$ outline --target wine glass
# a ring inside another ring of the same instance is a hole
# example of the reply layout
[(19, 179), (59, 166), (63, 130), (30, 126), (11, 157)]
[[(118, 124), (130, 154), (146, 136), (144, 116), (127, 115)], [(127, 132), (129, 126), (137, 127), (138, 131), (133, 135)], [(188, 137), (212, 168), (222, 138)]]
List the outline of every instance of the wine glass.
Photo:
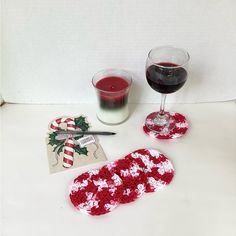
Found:
[(145, 122), (145, 125), (147, 129), (157, 135), (168, 135), (176, 126), (176, 121), (174, 113), (166, 112), (165, 109), (165, 105), (166, 95), (175, 92), (181, 88), (185, 84), (188, 74), (187, 70), (188, 64), (190, 58), (189, 54), (185, 50), (170, 46), (163, 46), (154, 48), (149, 52), (146, 63), (146, 77), (147, 81), (151, 88), (160, 93), (161, 93), (161, 103), (159, 112), (154, 112), (148, 115)]

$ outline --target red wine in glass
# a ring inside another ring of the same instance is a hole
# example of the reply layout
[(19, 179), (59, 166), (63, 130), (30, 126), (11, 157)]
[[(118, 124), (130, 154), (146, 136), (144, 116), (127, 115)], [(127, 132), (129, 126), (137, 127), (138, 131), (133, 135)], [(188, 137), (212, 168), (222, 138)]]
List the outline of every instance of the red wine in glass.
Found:
[(146, 75), (147, 81), (151, 88), (158, 92), (163, 94), (167, 94), (175, 92), (181, 88), (185, 83), (187, 78), (187, 72), (185, 69), (178, 65), (173, 63), (167, 62), (159, 62), (161, 63), (154, 64), (148, 67), (146, 71)]

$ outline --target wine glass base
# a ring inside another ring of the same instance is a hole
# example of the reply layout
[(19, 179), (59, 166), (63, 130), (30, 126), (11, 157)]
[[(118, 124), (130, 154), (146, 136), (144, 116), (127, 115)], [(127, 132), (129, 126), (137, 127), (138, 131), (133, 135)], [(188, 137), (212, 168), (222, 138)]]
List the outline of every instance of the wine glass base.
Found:
[(146, 117), (146, 119), (145, 123), (143, 127), (144, 132), (150, 136), (157, 139), (173, 139), (181, 137), (187, 132), (189, 126), (186, 117), (181, 114), (173, 112), (165, 112), (165, 116), (168, 116), (168, 122), (162, 123), (164, 124), (160, 124), (154, 119), (158, 116), (158, 112), (153, 112)]

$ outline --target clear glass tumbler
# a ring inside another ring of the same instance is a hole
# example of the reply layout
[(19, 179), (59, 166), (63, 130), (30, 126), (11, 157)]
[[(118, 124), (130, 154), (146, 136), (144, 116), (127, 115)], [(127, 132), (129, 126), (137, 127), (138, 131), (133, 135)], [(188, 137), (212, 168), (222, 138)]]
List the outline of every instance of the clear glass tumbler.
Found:
[(118, 124), (123, 122), (127, 119), (129, 115), (128, 100), (129, 93), (132, 82), (132, 78), (130, 74), (124, 70), (112, 69), (108, 69), (106, 70), (102, 70), (95, 74), (92, 80), (92, 83), (97, 92), (98, 104), (99, 104), (97, 112), (97, 116), (100, 121), (106, 124), (112, 125), (113, 124)]

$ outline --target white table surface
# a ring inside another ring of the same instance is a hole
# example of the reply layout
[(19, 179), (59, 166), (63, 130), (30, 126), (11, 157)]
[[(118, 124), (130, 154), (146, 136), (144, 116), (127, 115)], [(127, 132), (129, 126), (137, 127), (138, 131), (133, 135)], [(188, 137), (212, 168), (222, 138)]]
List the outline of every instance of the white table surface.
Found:
[[(3, 236), (72, 235), (114, 235), (137, 235), (191, 236), (219, 235), (236, 236), (236, 102), (230, 102), (226, 103), (175, 105), (166, 105), (172, 110), (185, 114), (190, 122), (190, 129), (186, 136), (180, 139), (171, 141), (157, 141), (145, 135), (142, 130), (141, 126), (147, 114), (157, 109), (159, 105), (155, 104), (130, 105), (132, 112), (128, 121), (118, 126), (105, 126), (96, 119), (96, 106), (92, 104), (76, 105), (4, 105), (1, 109), (1, 218), (2, 227), (1, 232)], [(174, 164), (176, 172), (173, 182), (167, 187), (158, 192), (146, 194), (134, 203), (120, 206), (111, 213), (100, 217), (93, 217), (82, 214), (73, 208), (68, 199), (68, 186), (77, 175), (85, 171), (104, 164), (100, 163), (51, 175), (49, 174), (45, 140), (48, 123), (55, 117), (66, 115), (76, 116), (82, 114), (86, 115), (92, 124), (92, 129), (116, 131), (117, 135), (113, 137), (98, 137), (109, 160), (118, 159), (138, 148), (155, 148), (166, 154)]]

